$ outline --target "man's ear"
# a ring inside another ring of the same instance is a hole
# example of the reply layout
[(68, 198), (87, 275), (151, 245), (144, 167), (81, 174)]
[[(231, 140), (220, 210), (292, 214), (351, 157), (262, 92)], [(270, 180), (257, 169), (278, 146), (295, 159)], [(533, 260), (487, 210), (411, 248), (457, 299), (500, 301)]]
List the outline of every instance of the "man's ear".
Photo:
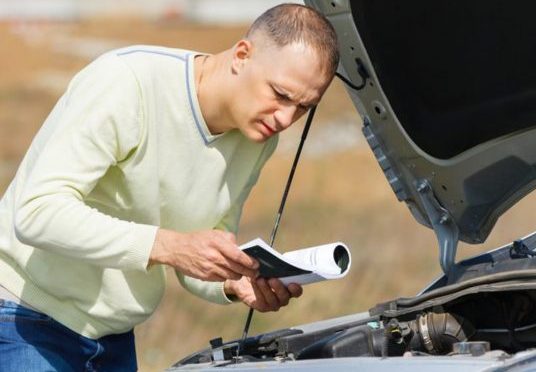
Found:
[(235, 74), (239, 73), (241, 70), (251, 57), (252, 52), (253, 48), (252, 42), (246, 39), (242, 39), (237, 42), (233, 48), (232, 63), (232, 72)]

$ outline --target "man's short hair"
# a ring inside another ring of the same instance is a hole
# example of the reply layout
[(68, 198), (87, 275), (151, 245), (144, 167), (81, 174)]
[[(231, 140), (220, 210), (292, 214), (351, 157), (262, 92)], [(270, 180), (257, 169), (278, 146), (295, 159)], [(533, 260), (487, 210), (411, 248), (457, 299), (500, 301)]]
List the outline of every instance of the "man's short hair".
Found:
[(259, 31), (263, 32), (276, 46), (281, 47), (295, 43), (302, 43), (314, 49), (322, 60), (325, 71), (332, 77), (335, 72), (339, 62), (339, 56), (337, 36), (333, 27), (329, 21), (320, 13), (314, 9), (300, 4), (282, 4), (267, 10), (256, 19), (246, 34), (246, 38), (250, 38)]

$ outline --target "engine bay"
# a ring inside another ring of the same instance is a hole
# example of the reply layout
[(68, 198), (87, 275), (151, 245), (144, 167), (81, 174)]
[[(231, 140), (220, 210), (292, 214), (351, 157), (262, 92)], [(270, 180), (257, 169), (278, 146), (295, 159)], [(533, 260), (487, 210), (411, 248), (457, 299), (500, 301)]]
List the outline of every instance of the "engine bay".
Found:
[(505, 358), (522, 351), (536, 347), (536, 262), (531, 248), (535, 240), (532, 236), (499, 249), (456, 264), (448, 275), (444, 275), (415, 297), (397, 299), (376, 305), (362, 316), (343, 322), (326, 322), (320, 327), (299, 326), (249, 337), (242, 343), (237, 340), (224, 343), (220, 337), (212, 340), (209, 348), (193, 354), (179, 361), (175, 366), (217, 362), (221, 365), (245, 362), (280, 361), (293, 361), (313, 359), (327, 359), (348, 357), (453, 356), (459, 355), (478, 356), (491, 352), (499, 353)]

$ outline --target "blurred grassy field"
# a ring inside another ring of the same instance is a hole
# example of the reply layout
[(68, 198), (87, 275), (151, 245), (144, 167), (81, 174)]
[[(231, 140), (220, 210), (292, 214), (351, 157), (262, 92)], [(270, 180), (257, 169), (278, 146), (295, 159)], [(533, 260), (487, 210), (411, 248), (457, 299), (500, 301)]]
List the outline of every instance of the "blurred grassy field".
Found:
[[(252, 327), (252, 333), (363, 311), (377, 303), (396, 297), (413, 295), (439, 274), (436, 242), (433, 233), (415, 222), (405, 206), (397, 202), (360, 132), (360, 120), (340, 83), (334, 82), (321, 103), (291, 191), (276, 244), (276, 249), (285, 250), (339, 240), (346, 242), (353, 251), (353, 264), (351, 272), (344, 280), (307, 286), (304, 295), (277, 313), (255, 315)], [(33, 136), (75, 72), (95, 56), (108, 49), (133, 44), (157, 44), (215, 52), (228, 47), (245, 32), (243, 27), (212, 27), (173, 23), (150, 22), (133, 19), (106, 19), (72, 24), (0, 24), (0, 166), (0, 194), (5, 190)], [(222, 335), (225, 340), (240, 337), (247, 310), (242, 304), (224, 307), (208, 304), (184, 291), (170, 273), (166, 295), (157, 312), (136, 330), (138, 358), (141, 371), (161, 370), (192, 352), (207, 345), (209, 339)], [(268, 240), (303, 122), (282, 135), (280, 148), (265, 169), (245, 208), (239, 238), (240, 243), (259, 236)], [(529, 196), (503, 217), (486, 243), (479, 247), (460, 245), (458, 258), (466, 257), (506, 243), (533, 230), (536, 223), (535, 196)]]

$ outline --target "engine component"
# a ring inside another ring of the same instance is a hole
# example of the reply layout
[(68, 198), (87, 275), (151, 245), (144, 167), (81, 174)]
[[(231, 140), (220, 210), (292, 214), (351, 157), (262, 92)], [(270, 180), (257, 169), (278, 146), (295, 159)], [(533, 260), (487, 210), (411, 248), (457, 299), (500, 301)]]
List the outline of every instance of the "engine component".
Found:
[(452, 351), (452, 344), (467, 341), (475, 332), (474, 328), (465, 318), (449, 313), (435, 313), (431, 312), (419, 315), (416, 320), (403, 322), (393, 318), (381, 328), (372, 327), (368, 324), (349, 328), (319, 339), (296, 353), (296, 359), (331, 358), (357, 356), (401, 356), (407, 351), (419, 351), (431, 354), (446, 354)]
[(453, 354), (470, 354), (473, 356), (479, 356), (484, 354), (490, 350), (490, 343), (485, 341), (476, 341), (472, 342), (459, 342), (453, 344)]
[(420, 343), (426, 352), (432, 354), (445, 354), (451, 352), (453, 344), (468, 340), (475, 332), (474, 327), (465, 319), (459, 316), (449, 313), (426, 313), (417, 317), (417, 320), (410, 322), (420, 339)]
[(353, 327), (318, 340), (296, 353), (296, 359), (333, 358), (355, 356), (377, 356), (381, 355), (385, 339), (385, 330), (381, 328), (377, 328), (366, 325)]

